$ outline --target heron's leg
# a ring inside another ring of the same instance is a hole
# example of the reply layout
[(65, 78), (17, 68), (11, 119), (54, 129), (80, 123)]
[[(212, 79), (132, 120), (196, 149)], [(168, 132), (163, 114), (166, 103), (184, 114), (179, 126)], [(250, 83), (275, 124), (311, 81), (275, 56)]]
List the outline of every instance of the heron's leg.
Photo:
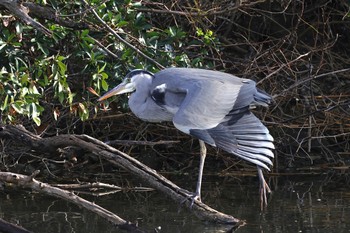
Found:
[(193, 199), (195, 199), (199, 201), (201, 201), (201, 192), (202, 178), (204, 166), (206, 155), (207, 150), (204, 141), (200, 140), (199, 140), (200, 150), (200, 160), (199, 169), (197, 185), (195, 193)]
[(201, 140), (199, 140), (200, 148), (200, 161), (198, 177), (196, 190), (195, 193), (184, 200), (182, 203), (189, 199), (191, 200), (191, 204), (190, 207), (192, 207), (194, 203), (195, 199), (196, 200), (201, 202), (201, 188), (203, 171), (206, 155), (206, 148), (205, 143)]
[(270, 193), (271, 191), (271, 190), (268, 185), (264, 178), (263, 172), (261, 167), (259, 166), (257, 166), (257, 168), (260, 186), (259, 190), (260, 192), (260, 198), (261, 210), (263, 210), (265, 206), (266, 208), (267, 206), (267, 193)]

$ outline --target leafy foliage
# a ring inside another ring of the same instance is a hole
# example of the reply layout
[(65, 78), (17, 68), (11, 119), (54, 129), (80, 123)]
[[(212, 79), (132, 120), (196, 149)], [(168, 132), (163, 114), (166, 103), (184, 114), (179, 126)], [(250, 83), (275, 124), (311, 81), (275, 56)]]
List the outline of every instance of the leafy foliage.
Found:
[[(95, 96), (115, 85), (130, 69), (142, 68), (155, 72), (163, 66), (196, 67), (224, 70), (241, 77), (256, 80), (260, 88), (272, 94), (276, 105), (264, 112), (263, 119), (275, 126), (270, 128), (276, 140), (276, 145), (281, 144), (279, 154), (284, 153), (288, 166), (294, 162), (294, 153), (307, 160), (313, 162), (310, 152), (314, 150), (328, 161), (349, 150), (348, 122), (349, 118), (349, 81), (347, 74), (349, 67), (349, 5), (342, 0), (331, 1), (323, 0), (315, 2), (305, 1), (232, 1), (226, 0), (204, 1), (177, 1), (173, 0), (155, 1), (143, 1), (121, 0), (109, 1), (91, 0), (87, 3), (79, 1), (54, 0), (50, 1), (38, 0), (34, 4), (47, 7), (56, 17), (33, 16), (53, 33), (51, 38), (13, 17), (0, 6), (0, 98), (1, 118), (3, 122), (35, 123), (44, 126), (62, 122), (75, 127), (77, 123), (95, 117), (98, 109), (105, 106), (97, 104)], [(120, 98), (117, 106), (126, 107), (126, 98)], [(340, 154), (333, 154), (329, 148), (333, 148)]]
[[(96, 111), (95, 102), (86, 88), (91, 87), (96, 93), (100, 93), (108, 89), (108, 83), (115, 84), (113, 80), (108, 80), (115, 76), (122, 77), (129, 69), (138, 68), (144, 68), (154, 71), (160, 69), (151, 62), (139, 56), (137, 52), (117, 39), (106, 31), (93, 14), (87, 10), (89, 6), (82, 5), (80, 1), (70, 1), (56, 0), (49, 3), (45, 1), (38, 1), (37, 3), (53, 9), (62, 15), (67, 15), (70, 20), (87, 22), (89, 27), (77, 30), (46, 20), (43, 25), (54, 34), (51, 38), (44, 35), (33, 28), (12, 17), (0, 27), (0, 80), (1, 121), (8, 122), (24, 121), (20, 116), (26, 116), (38, 125), (42, 123), (41, 119), (44, 113), (48, 122), (52, 119), (58, 120), (62, 112), (68, 111), (74, 115), (78, 114), (81, 120), (88, 119), (91, 111)], [(214, 32), (197, 28), (192, 35), (179, 26), (164, 25), (158, 28), (153, 25), (149, 14), (137, 10), (142, 3), (129, 0), (107, 1), (94, 0), (89, 3), (107, 24), (145, 54), (155, 59), (164, 66), (204, 67), (204, 57), (210, 53), (209, 48), (221, 49)], [(198, 46), (198, 52), (195, 58), (185, 49), (189, 46)], [(113, 58), (106, 52), (106, 48), (118, 56), (118, 59)], [(4, 12), (0, 11), (0, 17), (10, 17)], [(96, 44), (96, 39), (102, 46)], [(213, 66), (208, 62), (207, 67)]]

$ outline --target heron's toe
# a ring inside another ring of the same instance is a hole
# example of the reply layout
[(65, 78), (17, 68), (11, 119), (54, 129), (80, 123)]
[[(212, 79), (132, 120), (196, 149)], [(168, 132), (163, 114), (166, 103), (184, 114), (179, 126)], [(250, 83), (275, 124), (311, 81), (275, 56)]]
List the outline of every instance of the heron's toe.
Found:
[(190, 207), (192, 210), (193, 204), (194, 206), (195, 201), (201, 202), (201, 199), (200, 194), (196, 193), (192, 193), (194, 194), (190, 195), (184, 199), (181, 203), (182, 204), (187, 203), (185, 202), (190, 201)]
[(201, 202), (201, 198), (200, 194), (196, 193), (192, 194), (194, 195), (189, 196), (189, 198), (191, 201), (190, 208), (192, 208), (194, 204), (195, 201)]

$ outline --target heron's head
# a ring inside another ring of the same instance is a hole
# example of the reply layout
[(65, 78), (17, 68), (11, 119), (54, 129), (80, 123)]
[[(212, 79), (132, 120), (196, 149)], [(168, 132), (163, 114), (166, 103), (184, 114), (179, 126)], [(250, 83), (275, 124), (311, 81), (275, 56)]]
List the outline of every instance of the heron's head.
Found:
[(109, 91), (99, 98), (98, 101), (101, 101), (111, 97), (115, 95), (117, 95), (125, 93), (129, 93), (135, 91), (137, 87), (140, 83), (143, 83), (147, 81), (144, 81), (151, 78), (149, 77), (153, 77), (153, 74), (147, 71), (139, 69), (137, 69), (128, 73), (120, 84)]

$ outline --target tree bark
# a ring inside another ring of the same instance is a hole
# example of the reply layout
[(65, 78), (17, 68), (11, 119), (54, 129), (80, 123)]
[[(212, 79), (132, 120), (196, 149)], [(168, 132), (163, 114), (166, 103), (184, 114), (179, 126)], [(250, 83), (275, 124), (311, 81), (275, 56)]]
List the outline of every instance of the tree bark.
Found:
[(14, 224), (8, 222), (2, 219), (0, 219), (0, 232), (5, 233), (31, 233), (31, 232), (21, 227)]
[(28, 15), (29, 10), (28, 9), (28, 8), (22, 5), (20, 1), (14, 0), (0, 0), (0, 6), (3, 6), (15, 16), (26, 23), (27, 24), (31, 25), (35, 28), (43, 33), (48, 36), (51, 36), (51, 31), (44, 26), (40, 23), (36, 21)]
[[(27, 176), (19, 174), (8, 172), (0, 172), (0, 181), (13, 184), (19, 187), (27, 188), (66, 200), (91, 211), (95, 213), (104, 218), (115, 225), (121, 229), (126, 230), (133, 233), (146, 233), (135, 225), (121, 218), (115, 214), (103, 208), (76, 195), (72, 192), (64, 190), (36, 180), (34, 177), (40, 172), (36, 170), (31, 176)], [(14, 232), (22, 233), (29, 232), (27, 231), (21, 231), (18, 227), (19, 231), (9, 231), (7, 232), (16, 233)], [(3, 230), (0, 228), (0, 232)], [(8, 229), (14, 229), (10, 228)]]
[(146, 166), (137, 160), (122, 152), (98, 140), (87, 135), (62, 135), (46, 138), (42, 138), (28, 131), (21, 126), (6, 125), (0, 128), (0, 138), (5, 138), (17, 141), (21, 141), (37, 151), (44, 152), (46, 153), (62, 147), (72, 146), (81, 148), (108, 161), (114, 165), (122, 168), (141, 179), (149, 185), (175, 201), (176, 202), (187, 207), (201, 220), (211, 222), (225, 224), (241, 225), (244, 222), (234, 217), (223, 213), (222, 213), (212, 208), (201, 202), (195, 200), (191, 207), (192, 201), (191, 199), (192, 193), (179, 187), (152, 169)]

